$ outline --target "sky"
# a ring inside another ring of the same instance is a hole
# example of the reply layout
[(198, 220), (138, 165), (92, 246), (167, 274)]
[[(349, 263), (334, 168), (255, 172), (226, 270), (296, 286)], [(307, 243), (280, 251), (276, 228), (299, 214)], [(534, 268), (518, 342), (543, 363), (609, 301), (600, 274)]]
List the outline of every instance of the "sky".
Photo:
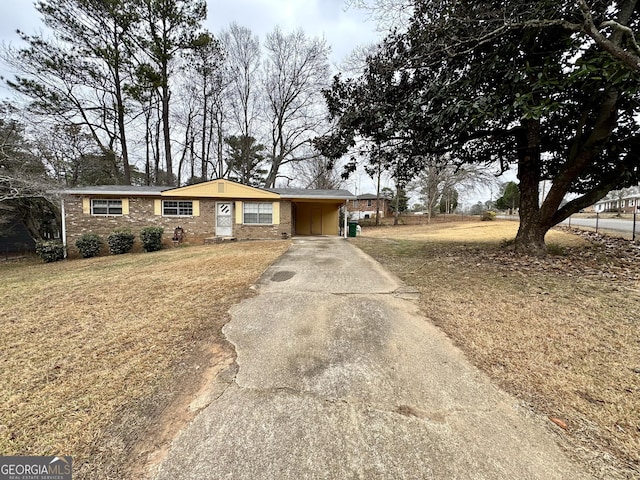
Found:
[[(205, 28), (217, 34), (233, 22), (250, 29), (262, 39), (278, 25), (284, 32), (289, 32), (302, 28), (308, 36), (324, 37), (332, 48), (330, 59), (332, 64), (337, 64), (357, 46), (377, 41), (381, 37), (374, 22), (369, 21), (365, 12), (352, 8), (346, 9), (344, 0), (207, 0), (208, 12)], [(20, 45), (17, 28), (30, 34), (40, 32), (43, 26), (32, 0), (1, 0), (0, 5), (0, 41)]]
[[(278, 25), (285, 34), (302, 28), (309, 37), (324, 37), (331, 47), (330, 62), (337, 73), (337, 65), (358, 46), (373, 43), (380, 39), (381, 35), (376, 29), (376, 24), (368, 19), (366, 12), (351, 8), (347, 9), (343, 0), (207, 0), (208, 12), (205, 27), (215, 34), (226, 28), (233, 22), (248, 28), (263, 41), (268, 33)], [(40, 33), (44, 27), (32, 0), (0, 0), (0, 42), (19, 47), (21, 43), (16, 31), (18, 29), (30, 34)], [(360, 174), (353, 177), (349, 183), (349, 188), (360, 193), (372, 192), (373, 187), (365, 174), (362, 180)], [(0, 76), (12, 78), (13, 74), (0, 63)], [(7, 97), (12, 92), (0, 82), (0, 97)]]
[[(368, 19), (366, 12), (352, 8), (346, 9), (344, 0), (207, 0), (208, 12), (205, 27), (215, 34), (227, 27), (233, 22), (248, 28), (263, 41), (266, 35), (278, 26), (286, 33), (302, 28), (309, 37), (324, 37), (331, 48), (330, 61), (336, 72), (338, 64), (356, 47), (376, 42), (382, 37), (374, 22)], [(32, 0), (0, 0), (0, 42), (20, 46), (20, 41), (15, 29), (31, 34), (39, 33), (44, 27)], [(363, 172), (355, 172), (345, 185), (353, 194), (375, 193), (375, 185), (368, 175)], [(0, 64), (0, 75), (11, 78), (13, 74)], [(10, 92), (4, 85), (0, 85), (0, 97), (7, 96)], [(383, 180), (383, 186), (394, 188), (388, 178)], [(475, 203), (475, 198), (466, 200), (471, 203)]]

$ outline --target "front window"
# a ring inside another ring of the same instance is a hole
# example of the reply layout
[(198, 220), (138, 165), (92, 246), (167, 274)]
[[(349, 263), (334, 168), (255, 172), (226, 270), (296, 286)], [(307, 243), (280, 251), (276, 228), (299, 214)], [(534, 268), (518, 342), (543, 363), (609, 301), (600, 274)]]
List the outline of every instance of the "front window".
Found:
[(193, 201), (172, 201), (164, 200), (163, 203), (163, 216), (193, 216)]
[(248, 202), (244, 204), (243, 221), (244, 224), (272, 224), (272, 219), (273, 207), (272, 203), (261, 202), (259, 203), (252, 203)]
[(91, 199), (91, 211), (92, 215), (122, 215), (122, 200), (100, 199)]

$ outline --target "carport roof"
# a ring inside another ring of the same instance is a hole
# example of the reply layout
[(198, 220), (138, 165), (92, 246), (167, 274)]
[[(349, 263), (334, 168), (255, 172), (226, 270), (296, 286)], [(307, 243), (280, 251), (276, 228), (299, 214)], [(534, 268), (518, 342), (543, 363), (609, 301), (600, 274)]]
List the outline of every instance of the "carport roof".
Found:
[(279, 194), (282, 198), (291, 199), (305, 199), (328, 200), (337, 200), (344, 201), (357, 198), (352, 193), (347, 190), (317, 189), (291, 188), (271, 188), (266, 190)]

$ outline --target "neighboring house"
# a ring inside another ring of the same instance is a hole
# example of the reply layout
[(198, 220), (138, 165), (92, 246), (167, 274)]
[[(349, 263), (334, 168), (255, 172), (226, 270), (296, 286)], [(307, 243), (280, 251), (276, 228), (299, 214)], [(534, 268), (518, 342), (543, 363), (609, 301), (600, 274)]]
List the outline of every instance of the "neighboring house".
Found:
[(104, 186), (74, 188), (64, 191), (63, 208), (63, 237), (68, 247), (74, 247), (76, 239), (85, 233), (96, 233), (104, 238), (116, 228), (128, 227), (137, 235), (144, 226), (160, 226), (164, 228), (164, 241), (170, 242), (177, 227), (184, 229), (185, 241), (204, 244), (205, 239), (231, 237), (238, 239), (267, 239), (284, 238), (294, 235), (338, 235), (340, 231), (339, 218), (340, 209), (353, 197), (350, 192), (343, 190), (261, 189), (239, 184), (228, 180), (219, 179), (178, 188), (168, 187)]
[(619, 212), (624, 213), (633, 213), (639, 211), (637, 207), (640, 207), (640, 194), (633, 194), (635, 195), (626, 196), (621, 199), (604, 199), (598, 202), (593, 206), (596, 213), (612, 212), (617, 213)]
[(379, 202), (375, 194), (364, 194), (358, 196), (349, 203), (350, 219), (375, 219), (377, 207), (379, 205), (380, 218), (391, 215), (391, 202), (388, 198), (380, 196)]

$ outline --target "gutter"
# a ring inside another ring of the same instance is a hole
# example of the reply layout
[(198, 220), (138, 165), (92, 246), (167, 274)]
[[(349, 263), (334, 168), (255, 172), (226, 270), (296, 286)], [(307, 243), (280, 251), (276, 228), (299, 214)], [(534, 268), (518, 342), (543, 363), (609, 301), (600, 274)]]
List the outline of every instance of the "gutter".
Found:
[(66, 214), (65, 209), (64, 198), (62, 198), (61, 201), (61, 220), (62, 236), (63, 252), (63, 256), (66, 260), (67, 256), (67, 247), (66, 224)]

